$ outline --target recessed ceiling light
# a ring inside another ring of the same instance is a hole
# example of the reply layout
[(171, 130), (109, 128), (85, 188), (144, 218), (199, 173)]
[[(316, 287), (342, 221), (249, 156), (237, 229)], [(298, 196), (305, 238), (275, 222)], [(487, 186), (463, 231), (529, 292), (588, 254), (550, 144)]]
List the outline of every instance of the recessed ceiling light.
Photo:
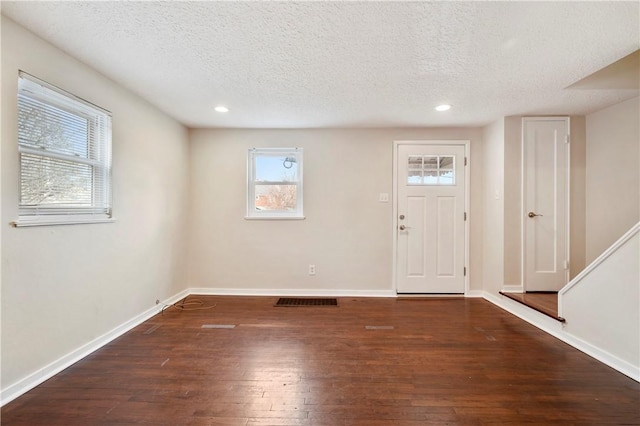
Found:
[(216, 106), (214, 109), (216, 112), (225, 113), (229, 111), (229, 109), (227, 107), (223, 106)]
[(435, 108), (437, 111), (441, 111), (440, 112), (449, 110), (451, 107), (451, 105), (445, 104), (444, 104), (436, 107)]

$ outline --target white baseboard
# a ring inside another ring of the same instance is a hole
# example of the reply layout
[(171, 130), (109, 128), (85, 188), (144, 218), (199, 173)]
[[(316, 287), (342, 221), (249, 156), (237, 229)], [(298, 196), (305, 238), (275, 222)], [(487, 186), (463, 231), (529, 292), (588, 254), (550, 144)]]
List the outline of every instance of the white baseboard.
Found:
[(102, 335), (47, 365), (4, 389), (0, 393), (0, 407), (4, 405), (37, 386), (83, 358), (117, 338), (160, 312), (163, 306), (172, 304), (180, 300), (188, 295), (187, 289), (168, 299), (164, 302), (153, 307), (140, 314)]
[(188, 290), (190, 295), (219, 295), (242, 296), (278, 296), (301, 297), (396, 297), (397, 295), (393, 290), (358, 290), (314, 289), (246, 289), (224, 288), (190, 288)]
[[(4, 405), (42, 383), (68, 367), (132, 329), (160, 312), (163, 306), (172, 304), (190, 295), (225, 295), (248, 296), (312, 296), (335, 297), (387, 297), (394, 298), (398, 295), (391, 290), (298, 290), (199, 288), (191, 288), (182, 291), (166, 300), (162, 303), (149, 309), (117, 327), (0, 391), (0, 407)], [(480, 290), (467, 291), (466, 297), (481, 297), (585, 353), (633, 379), (640, 382), (640, 368), (626, 362), (565, 332), (560, 323), (508, 298), (491, 294)]]
[(525, 288), (521, 285), (504, 285), (502, 289), (503, 292), (508, 293), (523, 293)]
[[(190, 295), (216, 295), (243, 296), (306, 297), (386, 297), (393, 298), (401, 296), (406, 297), (412, 297), (409, 295), (400, 295), (392, 290), (354, 290), (308, 289), (248, 289), (226, 288), (210, 288), (192, 288), (188, 289)], [(465, 297), (480, 298), (484, 296), (484, 292), (480, 290), (470, 290), (466, 294), (458, 296)], [(426, 295), (415, 295), (415, 297), (432, 297), (436, 298), (451, 295)]]
[(397, 297), (396, 293), (391, 290), (303, 290), (243, 289), (206, 288), (191, 288), (182, 291), (159, 304), (138, 315), (106, 333), (87, 343), (3, 389), (0, 392), (0, 406), (3, 406), (16, 398), (20, 396), (102, 347), (160, 312), (164, 306), (173, 304), (190, 295), (225, 295), (248, 296), (302, 296), (345, 297)]
[(640, 382), (640, 368), (629, 363), (619, 358), (614, 355), (588, 343), (565, 331), (562, 323), (555, 320), (506, 297), (505, 297), (484, 292), (484, 298), (488, 301), (518, 317), (575, 348), (636, 381)]

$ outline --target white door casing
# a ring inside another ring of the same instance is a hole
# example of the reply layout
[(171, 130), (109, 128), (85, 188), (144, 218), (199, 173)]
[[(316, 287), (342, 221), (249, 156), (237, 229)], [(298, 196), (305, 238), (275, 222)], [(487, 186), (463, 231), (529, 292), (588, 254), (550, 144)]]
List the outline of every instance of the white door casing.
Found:
[(469, 141), (402, 141), (395, 144), (394, 159), (394, 178), (395, 182), (394, 213), (394, 279), (397, 292), (404, 294), (460, 294), (466, 291), (467, 228), (465, 219), (467, 200), (467, 172), (465, 162)]
[(569, 117), (528, 117), (523, 119), (522, 127), (523, 179), (523, 233), (522, 244), (523, 286), (526, 291), (559, 291), (569, 280), (569, 149)]

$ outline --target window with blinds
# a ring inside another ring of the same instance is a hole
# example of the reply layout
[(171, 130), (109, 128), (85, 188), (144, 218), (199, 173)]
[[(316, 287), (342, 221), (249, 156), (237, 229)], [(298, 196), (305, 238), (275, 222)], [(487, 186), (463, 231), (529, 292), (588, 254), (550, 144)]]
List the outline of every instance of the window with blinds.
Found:
[(100, 221), (111, 218), (111, 113), (23, 72), (20, 71), (18, 97), (18, 145), (20, 157), (20, 192), (19, 211), (20, 221), (37, 220), (78, 223)]

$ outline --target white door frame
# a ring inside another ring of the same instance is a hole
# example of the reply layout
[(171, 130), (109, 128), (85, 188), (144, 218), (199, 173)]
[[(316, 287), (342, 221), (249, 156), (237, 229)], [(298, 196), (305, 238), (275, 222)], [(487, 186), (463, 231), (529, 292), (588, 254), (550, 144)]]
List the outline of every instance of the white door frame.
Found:
[(398, 154), (398, 147), (401, 145), (453, 145), (464, 146), (466, 163), (465, 170), (465, 193), (464, 197), (465, 209), (467, 216), (464, 229), (465, 241), (465, 257), (464, 261), (466, 269), (466, 273), (464, 277), (464, 291), (465, 297), (469, 292), (469, 279), (470, 275), (469, 258), (469, 225), (471, 216), (470, 201), (470, 186), (471, 164), (470, 140), (395, 140), (393, 148), (393, 180), (392, 195), (393, 201), (392, 212), (393, 216), (392, 225), (392, 285), (392, 290), (398, 295), (397, 276), (398, 224), (398, 193), (397, 189), (398, 181), (398, 168), (397, 164)]
[[(565, 259), (569, 263), (570, 255), (570, 197), (571, 199), (570, 184), (571, 166), (570, 158), (571, 154), (570, 143), (570, 117), (566, 116), (547, 116), (537, 117), (533, 116), (531, 117), (523, 117), (521, 121), (521, 280), (522, 292), (526, 293), (527, 289), (526, 270), (526, 222), (527, 218), (526, 203), (527, 199), (526, 186), (526, 163), (527, 159), (526, 155), (525, 136), (525, 121), (545, 121), (562, 119), (566, 119), (567, 133), (565, 175), (566, 186), (565, 217), (566, 228), (565, 235)], [(570, 275), (570, 264), (565, 270), (565, 284), (569, 283)]]

